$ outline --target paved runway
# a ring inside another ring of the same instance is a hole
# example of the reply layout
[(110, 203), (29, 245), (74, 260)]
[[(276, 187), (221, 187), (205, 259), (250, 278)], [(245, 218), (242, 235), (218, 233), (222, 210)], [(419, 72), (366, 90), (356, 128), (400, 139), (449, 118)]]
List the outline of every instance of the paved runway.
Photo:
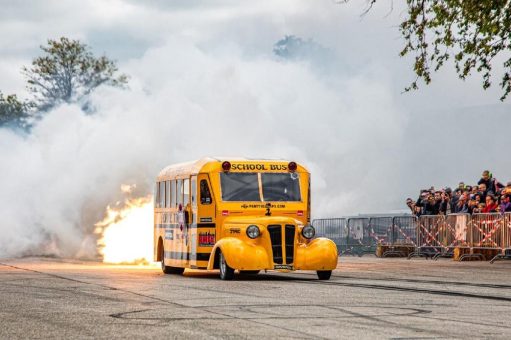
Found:
[(422, 259), (381, 259), (368, 256), (342, 258), (330, 281), (318, 281), (315, 274), (304, 272), (284, 274), (276, 273), (260, 274), (252, 278), (237, 278), (233, 281), (220, 281), (216, 272), (185, 272), (185, 276), (165, 275), (156, 267), (112, 266), (99, 263), (45, 258), (0, 259), (0, 339), (29, 338), (181, 338), (357, 338), (372, 339), (379, 338), (434, 339), (457, 338), (511, 338), (511, 262), (502, 261), (492, 265), (486, 262), (457, 263), (450, 260), (429, 261)]

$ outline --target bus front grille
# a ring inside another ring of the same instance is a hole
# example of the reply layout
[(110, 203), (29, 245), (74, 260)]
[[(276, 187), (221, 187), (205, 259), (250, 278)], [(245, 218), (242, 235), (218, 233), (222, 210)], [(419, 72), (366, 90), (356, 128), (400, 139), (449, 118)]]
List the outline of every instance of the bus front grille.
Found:
[(272, 246), (273, 258), (273, 262), (276, 264), (281, 264), (283, 263), (282, 240), (282, 229), (281, 225), (269, 225), (267, 228), (268, 231), (270, 236)]
[(292, 264), (294, 259), (294, 254), (295, 232), (295, 226), (293, 225), (286, 225), (285, 228), (285, 239), (286, 259), (286, 263), (288, 264)]

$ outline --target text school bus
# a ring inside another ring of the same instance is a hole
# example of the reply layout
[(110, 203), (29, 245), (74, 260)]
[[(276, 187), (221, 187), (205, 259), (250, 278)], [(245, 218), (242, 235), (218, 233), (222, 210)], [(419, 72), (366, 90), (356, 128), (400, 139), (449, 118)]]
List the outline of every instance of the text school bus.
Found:
[(324, 238), (314, 238), (315, 230), (310, 224), (310, 176), (307, 170), (294, 162), (269, 160), (227, 159), (206, 158), (197, 161), (168, 166), (161, 171), (157, 179), (155, 197), (154, 222), (154, 259), (160, 261), (164, 273), (182, 273), (185, 268), (204, 269), (220, 269), (220, 278), (228, 280), (233, 278), (235, 269), (242, 274), (256, 274), (262, 270), (274, 270), (284, 272), (295, 270), (315, 270), (320, 279), (330, 279), (332, 269), (336, 269), (338, 257), (336, 245), (331, 240)]

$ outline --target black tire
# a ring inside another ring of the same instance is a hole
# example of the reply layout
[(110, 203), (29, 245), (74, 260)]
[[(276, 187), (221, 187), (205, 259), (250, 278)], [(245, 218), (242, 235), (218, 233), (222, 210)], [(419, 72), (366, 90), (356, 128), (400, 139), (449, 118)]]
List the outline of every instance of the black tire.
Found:
[(234, 277), (234, 269), (228, 266), (227, 262), (226, 261), (220, 249), (219, 258), (220, 278), (223, 280), (232, 280)]
[(332, 271), (330, 270), (328, 271), (317, 271), (317, 275), (319, 280), (329, 280), (331, 276)]
[(165, 252), (163, 247), (162, 245), (161, 258), (161, 266), (163, 273), (168, 274), (181, 274), (184, 272), (184, 268), (167, 266), (164, 263), (164, 256)]
[(260, 271), (261, 270), (240, 270), (240, 275), (257, 275)]

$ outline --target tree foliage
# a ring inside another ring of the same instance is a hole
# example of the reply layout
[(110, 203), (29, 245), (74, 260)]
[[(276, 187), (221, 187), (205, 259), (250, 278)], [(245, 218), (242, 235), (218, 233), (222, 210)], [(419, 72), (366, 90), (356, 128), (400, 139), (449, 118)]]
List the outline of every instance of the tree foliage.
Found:
[(118, 69), (114, 61), (110, 60), (106, 56), (96, 57), (91, 53), (87, 45), (77, 40), (71, 40), (62, 36), (59, 40), (48, 40), (47, 46), (40, 46), (45, 55), (35, 58), (30, 68), (23, 67), (22, 72), (27, 77), (28, 89), (32, 94), (39, 110), (46, 110), (62, 102), (70, 103), (82, 100), (101, 84), (122, 87), (127, 83), (128, 78), (125, 74), (117, 75)]
[[(447, 60), (452, 59), (458, 76), (464, 80), (474, 71), (481, 73), (483, 78), (482, 87), (487, 90), (492, 84), (492, 72), (495, 61), (502, 62), (503, 68), (503, 73), (499, 75), (499, 84), (503, 92), (500, 99), (504, 100), (511, 91), (511, 0), (406, 0), (407, 6), (407, 18), (398, 26), (405, 41), (404, 48), (400, 51), (401, 56), (411, 55), (415, 57), (413, 66), (416, 78), (406, 90), (418, 89), (417, 81), (421, 79), (428, 85), (431, 81), (431, 73), (437, 71), (445, 64)], [(379, 0), (368, 0), (368, 10)]]
[(30, 103), (19, 101), (16, 95), (9, 95), (5, 97), (0, 91), (0, 127), (6, 127), (19, 128), (27, 131), (30, 127), (29, 119), (30, 117), (28, 113), (30, 108)]

